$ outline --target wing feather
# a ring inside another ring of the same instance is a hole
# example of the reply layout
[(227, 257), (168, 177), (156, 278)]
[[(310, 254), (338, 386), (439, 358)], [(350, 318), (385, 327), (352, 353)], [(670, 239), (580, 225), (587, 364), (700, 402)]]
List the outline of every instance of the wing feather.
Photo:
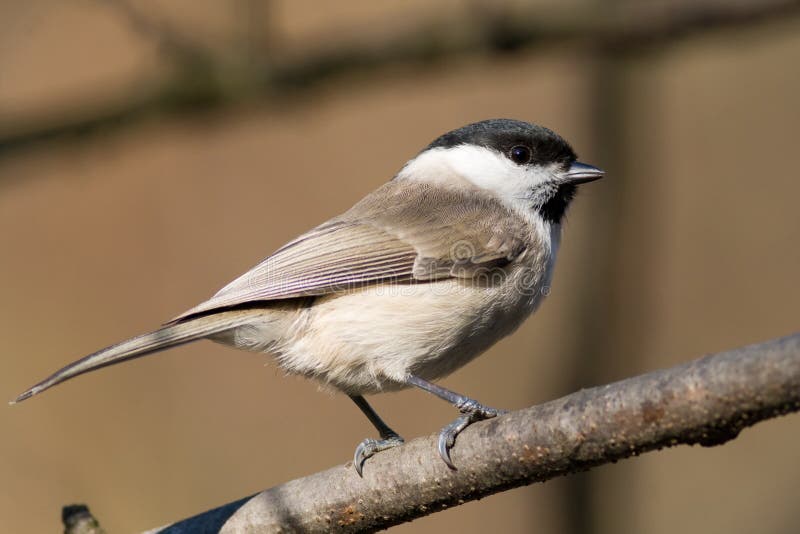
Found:
[(374, 283), (422, 283), (450, 277), (472, 277), (480, 269), (504, 266), (524, 251), (525, 235), (530, 229), (527, 222), (487, 194), (465, 194), (459, 191), (422, 185), (409, 188), (393, 180), (364, 199), (344, 214), (311, 230), (285, 245), (246, 273), (224, 287), (210, 299), (179, 316), (175, 320), (218, 309), (254, 302), (322, 295)]

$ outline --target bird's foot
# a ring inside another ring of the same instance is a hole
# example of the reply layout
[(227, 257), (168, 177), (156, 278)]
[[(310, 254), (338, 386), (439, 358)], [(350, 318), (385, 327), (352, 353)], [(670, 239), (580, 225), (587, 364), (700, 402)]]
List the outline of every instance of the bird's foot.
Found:
[(367, 438), (358, 445), (354, 453), (353, 464), (359, 476), (363, 477), (362, 471), (364, 462), (369, 458), (378, 452), (398, 446), (404, 443), (404, 439), (400, 436), (396, 434), (392, 434), (384, 436), (380, 439)]
[(439, 435), (438, 444), (438, 451), (445, 464), (452, 469), (456, 469), (450, 457), (450, 449), (454, 446), (456, 438), (462, 431), (470, 425), (478, 421), (493, 418), (508, 412), (507, 411), (488, 407), (482, 405), (473, 399), (466, 398), (455, 405), (462, 414), (462, 415), (442, 429)]

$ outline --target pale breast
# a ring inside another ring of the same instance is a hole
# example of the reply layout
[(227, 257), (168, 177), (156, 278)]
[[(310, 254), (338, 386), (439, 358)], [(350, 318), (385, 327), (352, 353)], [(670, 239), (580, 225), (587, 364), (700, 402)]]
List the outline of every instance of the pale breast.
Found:
[(537, 306), (543, 294), (543, 286), (549, 282), (551, 263), (550, 246), (523, 257), (503, 271), (487, 272), (485, 276), (470, 280), (450, 279), (431, 283), (375, 285), (319, 298), (306, 312), (302, 326), (277, 344), (276, 349), (281, 366), (290, 372), (311, 376), (351, 394), (361, 394), (402, 388), (402, 381), (411, 373), (432, 380), (448, 374), (467, 363), (501, 338), (513, 332)]

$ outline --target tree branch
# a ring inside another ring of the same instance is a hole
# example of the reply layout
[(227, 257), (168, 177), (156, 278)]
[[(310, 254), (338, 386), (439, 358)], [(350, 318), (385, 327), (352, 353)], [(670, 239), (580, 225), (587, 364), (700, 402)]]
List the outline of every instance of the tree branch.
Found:
[(62, 522), (64, 526), (64, 534), (105, 534), (104, 530), (93, 516), (86, 505), (80, 504), (64, 506), (62, 510)]
[(296, 103), (299, 91), (314, 89), (329, 80), (362, 72), (373, 72), (392, 65), (410, 63), (427, 66), (455, 56), (470, 54), (499, 54), (569, 42), (592, 49), (602, 47), (621, 55), (640, 53), (668, 45), (696, 32), (746, 26), (757, 22), (797, 15), (800, 10), (800, 0), (686, 0), (678, 5), (626, 3), (624, 9), (612, 9), (605, 3), (598, 3), (596, 9), (566, 10), (544, 10), (539, 6), (522, 10), (485, 7), (424, 24), (396, 35), (382, 30), (381, 37), (325, 47), (302, 56), (290, 53), (268, 54), (262, 63), (243, 62), (233, 65), (219, 63), (220, 59), (179, 37), (174, 30), (166, 30), (123, 2), (111, 3), (128, 15), (135, 27), (159, 40), (170, 51), (176, 67), (175, 75), (162, 83), (142, 83), (143, 89), (131, 97), (128, 92), (103, 98), (90, 94), (84, 106), (44, 119), (31, 118), (0, 127), (0, 156), (15, 149), (57, 139), (61, 140), (114, 130), (157, 114), (179, 115), (223, 108), (259, 100), (285, 107), (288, 98)]
[(451, 455), (459, 470), (450, 471), (436, 454), (435, 435), (417, 439), (403, 446), (380, 453), (366, 462), (363, 479), (358, 477), (350, 463), (292, 481), (158, 530), (152, 533), (227, 532), (328, 532), (333, 529), (346, 532), (372, 532), (511, 488), (543, 481), (661, 448), (681, 444), (719, 445), (736, 437), (742, 429), (763, 420), (800, 410), (800, 332), (791, 336), (706, 357), (666, 370), (661, 370), (608, 385), (583, 390), (554, 401), (472, 425), (460, 435)]

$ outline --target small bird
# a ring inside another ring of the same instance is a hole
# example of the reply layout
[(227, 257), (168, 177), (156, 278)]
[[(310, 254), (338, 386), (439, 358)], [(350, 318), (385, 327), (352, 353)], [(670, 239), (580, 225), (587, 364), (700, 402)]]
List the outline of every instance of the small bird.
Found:
[(291, 241), (205, 301), (149, 333), (123, 341), (71, 363), (18, 396), (12, 405), (83, 373), (204, 338), (245, 350), (272, 353), (283, 370), (315, 379), (348, 395), (376, 428), (380, 439), (367, 438), (357, 446), (352, 463), (360, 476), (367, 458), (404, 442), (369, 405), (363, 395), (417, 387), (455, 405), (461, 416), (440, 431), (437, 452), (450, 468), (456, 469), (449, 454), (459, 433), (472, 423), (504, 413), (432, 383), (468, 363), (502, 338), (512, 333), (538, 306), (549, 287), (560, 239), (562, 220), (579, 184), (602, 178), (603, 170), (578, 162), (570, 145), (553, 131), (537, 125), (511, 119), (493, 119), (470, 124), (439, 136), (388, 181), (343, 213)]

